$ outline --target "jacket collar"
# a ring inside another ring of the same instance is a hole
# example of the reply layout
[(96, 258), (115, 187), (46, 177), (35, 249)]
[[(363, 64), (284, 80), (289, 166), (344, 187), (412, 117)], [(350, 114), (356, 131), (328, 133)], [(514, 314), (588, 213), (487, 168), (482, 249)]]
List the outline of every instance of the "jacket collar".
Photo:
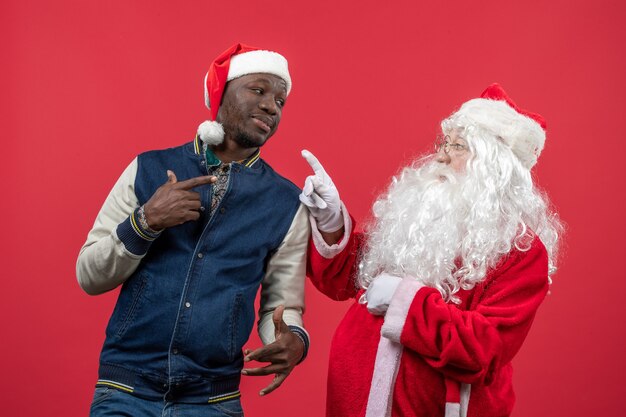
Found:
[[(253, 166), (260, 158), (260, 149), (257, 149), (251, 156), (243, 160), (237, 161), (233, 161), (235, 162), (249, 168)], [(207, 145), (205, 155), (207, 166), (214, 166), (219, 165), (222, 163)], [(200, 135), (196, 135), (193, 145), (194, 145), (194, 152), (198, 155), (202, 155), (202, 151), (204, 146), (199, 136)]]

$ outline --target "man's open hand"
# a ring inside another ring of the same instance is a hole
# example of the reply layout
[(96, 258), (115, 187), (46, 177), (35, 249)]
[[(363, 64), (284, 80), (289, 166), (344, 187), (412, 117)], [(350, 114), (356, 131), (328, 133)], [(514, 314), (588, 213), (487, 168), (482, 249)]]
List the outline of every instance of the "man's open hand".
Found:
[(168, 178), (167, 182), (160, 186), (149, 200), (144, 206), (144, 211), (149, 227), (155, 231), (159, 231), (166, 228), (182, 224), (188, 221), (194, 221), (199, 219), (201, 206), (200, 195), (199, 193), (191, 191), (192, 188), (212, 183), (216, 181), (216, 177), (212, 176), (201, 176), (178, 182), (174, 171), (167, 171)]
[(275, 374), (273, 381), (266, 387), (260, 391), (260, 395), (265, 395), (270, 393), (280, 386), (303, 356), (304, 352), (304, 344), (300, 338), (291, 332), (289, 328), (282, 318), (284, 309), (284, 306), (278, 306), (273, 313), (273, 320), (275, 328), (275, 341), (272, 343), (253, 351), (246, 349), (244, 352), (244, 361), (247, 362), (254, 360), (261, 362), (269, 362), (270, 364), (264, 367), (254, 368), (247, 368), (241, 371), (243, 375), (257, 376), (264, 375)]

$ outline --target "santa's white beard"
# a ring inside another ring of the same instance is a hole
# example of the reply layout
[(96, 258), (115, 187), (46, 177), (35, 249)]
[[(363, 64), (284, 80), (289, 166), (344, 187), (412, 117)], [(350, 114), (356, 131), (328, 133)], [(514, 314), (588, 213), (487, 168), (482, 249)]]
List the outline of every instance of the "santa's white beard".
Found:
[(428, 286), (437, 288), (448, 299), (455, 301), (453, 295), (460, 287), (457, 264), (462, 253), (462, 242), (468, 230), (466, 220), (472, 205), (471, 198), (463, 191), (468, 178), (464, 175), (456, 173), (446, 165), (431, 159), (416, 168), (405, 168), (399, 178), (395, 178), (386, 194), (377, 200), (373, 208), (375, 221), (368, 233), (367, 247), (360, 264), (359, 283), (365, 289), (378, 274), (384, 272), (402, 277), (410, 276)]

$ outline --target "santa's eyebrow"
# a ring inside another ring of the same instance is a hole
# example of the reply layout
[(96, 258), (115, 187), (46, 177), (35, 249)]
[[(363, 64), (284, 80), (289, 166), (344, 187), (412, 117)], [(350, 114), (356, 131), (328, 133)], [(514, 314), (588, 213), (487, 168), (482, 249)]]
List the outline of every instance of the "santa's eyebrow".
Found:
[(462, 137), (458, 137), (458, 135), (454, 140), (453, 142), (451, 137), (450, 144), (459, 144), (458, 142), (461, 141), (464, 143), (459, 143), (462, 145), (466, 145), (468, 144), (467, 140)]

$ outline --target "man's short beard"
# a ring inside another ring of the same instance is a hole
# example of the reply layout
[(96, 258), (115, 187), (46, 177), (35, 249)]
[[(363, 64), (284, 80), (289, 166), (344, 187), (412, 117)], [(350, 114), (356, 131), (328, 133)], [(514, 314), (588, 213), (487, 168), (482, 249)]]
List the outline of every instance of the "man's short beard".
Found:
[(268, 137), (261, 141), (255, 140), (252, 135), (241, 128), (242, 124), (244, 123), (245, 117), (241, 114), (241, 110), (231, 104), (223, 103), (222, 107), (220, 107), (220, 117), (219, 121), (223, 124), (225, 135), (230, 138), (242, 148), (247, 149), (260, 147), (267, 141)]
[(256, 148), (262, 146), (262, 144), (260, 144), (254, 141), (251, 136), (247, 133), (242, 131), (237, 131), (233, 137), (234, 141), (241, 147), (247, 149), (252, 148)]

